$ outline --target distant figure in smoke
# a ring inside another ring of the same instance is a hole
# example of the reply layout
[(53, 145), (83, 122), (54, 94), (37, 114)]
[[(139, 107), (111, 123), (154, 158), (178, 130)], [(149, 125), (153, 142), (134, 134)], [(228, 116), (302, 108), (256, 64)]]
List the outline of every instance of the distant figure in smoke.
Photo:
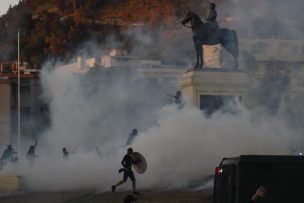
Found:
[(1, 161), (0, 166), (1, 169), (7, 162), (7, 161), (16, 162), (18, 159), (16, 155), (17, 153), (13, 148), (11, 144), (9, 144), (8, 146), (7, 144), (7, 148), (3, 153), (0, 160)]
[(136, 180), (134, 174), (132, 170), (132, 164), (134, 164), (132, 157), (133, 153), (133, 149), (132, 148), (128, 148), (127, 153), (124, 157), (121, 163), (122, 164), (124, 168), (119, 170), (119, 173), (123, 172), (123, 180), (119, 181), (116, 185), (112, 185), (112, 192), (115, 192), (116, 188), (121, 185), (125, 183), (129, 177), (132, 182), (133, 194), (138, 195), (140, 194), (136, 191)]
[(69, 153), (65, 147), (63, 149), (62, 147), (63, 157), (64, 158), (68, 158), (69, 157)]
[(130, 133), (126, 144), (127, 146), (131, 144), (132, 144), (132, 143), (137, 135), (138, 135), (138, 133), (137, 129), (133, 129), (131, 133)]
[(31, 166), (33, 165), (34, 161), (34, 160), (39, 156), (35, 154), (35, 150), (37, 146), (38, 142), (37, 138), (35, 141), (35, 144), (34, 145), (30, 145), (29, 149), (27, 153), (27, 157), (26, 155), (27, 158), (30, 162)]
[(177, 95), (172, 96), (174, 95), (168, 95), (166, 96), (173, 97), (175, 99), (175, 103), (178, 107), (179, 108), (183, 108), (184, 104), (183, 102), (182, 95), (181, 91), (177, 91), (176, 94)]

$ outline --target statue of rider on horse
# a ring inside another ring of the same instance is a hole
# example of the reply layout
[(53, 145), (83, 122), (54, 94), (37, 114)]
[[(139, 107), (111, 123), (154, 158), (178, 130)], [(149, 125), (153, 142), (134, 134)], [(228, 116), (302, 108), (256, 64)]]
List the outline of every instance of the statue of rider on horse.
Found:
[[(180, 22), (186, 27), (192, 29), (194, 46), (196, 51), (197, 59), (196, 64), (194, 68), (202, 68), (204, 64), (203, 55), (203, 45), (213, 45), (220, 44), (233, 56), (235, 64), (236, 69), (238, 65), (237, 59), (239, 55), (238, 40), (236, 31), (224, 28), (220, 28), (217, 20), (217, 16), (216, 7), (215, 3), (210, 3), (210, 12), (206, 19), (202, 21), (198, 15), (190, 11), (187, 13), (185, 18)], [(191, 22), (191, 26), (186, 25), (189, 22)]]

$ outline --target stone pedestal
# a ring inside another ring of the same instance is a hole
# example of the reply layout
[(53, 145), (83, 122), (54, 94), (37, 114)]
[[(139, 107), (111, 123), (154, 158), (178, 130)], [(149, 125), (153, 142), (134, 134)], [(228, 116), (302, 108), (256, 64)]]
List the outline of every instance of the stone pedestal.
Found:
[(214, 68), (227, 69), (227, 68), (231, 69), (235, 67), (236, 65), (235, 63), (232, 55), (224, 49), (222, 45), (218, 44), (219, 45), (203, 45), (203, 51), (204, 65), (209, 68)]
[(0, 192), (2, 193), (6, 193), (15, 192), (19, 190), (20, 188), (20, 181), (21, 177), (15, 176), (0, 176)]
[(192, 100), (193, 104), (201, 109), (204, 104), (202, 100), (204, 98), (217, 98), (216, 96), (229, 98), (234, 97), (238, 98), (241, 103), (246, 107), (247, 101), (247, 93), (249, 85), (249, 80), (246, 72), (223, 69), (213, 69), (203, 68), (201, 69), (189, 70), (183, 74), (180, 82), (183, 94), (184, 95)]

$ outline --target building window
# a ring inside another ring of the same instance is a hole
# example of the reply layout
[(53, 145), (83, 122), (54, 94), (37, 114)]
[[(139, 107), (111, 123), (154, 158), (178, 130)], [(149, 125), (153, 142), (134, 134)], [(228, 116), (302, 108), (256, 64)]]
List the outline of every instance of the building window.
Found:
[(284, 42), (283, 43), (279, 43), (279, 45), (278, 50), (279, 54), (288, 54), (288, 44)]
[(30, 94), (31, 91), (30, 86), (20, 86), (20, 93), (23, 94)]
[(235, 112), (229, 108), (225, 108), (225, 106), (236, 105), (236, 101), (242, 99), (241, 97), (237, 97), (230, 95), (221, 96), (219, 95), (200, 95), (200, 109), (208, 116), (212, 115), (215, 112), (221, 110), (222, 112), (231, 113), (233, 114)]
[(128, 58), (117, 58), (117, 60), (116, 58), (117, 62), (125, 62), (129, 61)]
[(264, 54), (266, 51), (266, 47), (265, 43), (261, 42), (258, 42), (252, 46), (251, 49), (252, 54)]
[(48, 113), (49, 111), (48, 105), (45, 104), (41, 106), (40, 109), (40, 113)]
[(21, 119), (22, 123), (23, 122), (29, 121), (31, 113), (31, 108), (29, 107), (20, 107)]

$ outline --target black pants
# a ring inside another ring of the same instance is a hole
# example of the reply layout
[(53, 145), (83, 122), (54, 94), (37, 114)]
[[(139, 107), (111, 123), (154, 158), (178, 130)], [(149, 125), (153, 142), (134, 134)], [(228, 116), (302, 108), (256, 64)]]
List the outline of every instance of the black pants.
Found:
[(136, 180), (133, 172), (131, 169), (126, 168), (124, 169), (123, 180), (126, 181), (129, 177), (131, 181), (135, 181)]

